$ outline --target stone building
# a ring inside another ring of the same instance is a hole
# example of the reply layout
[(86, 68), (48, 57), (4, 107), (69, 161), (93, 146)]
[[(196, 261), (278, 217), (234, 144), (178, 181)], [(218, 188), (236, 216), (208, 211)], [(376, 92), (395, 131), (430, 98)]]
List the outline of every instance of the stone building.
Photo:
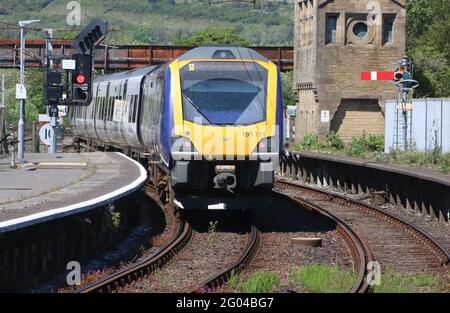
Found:
[(356, 135), (369, 134), (384, 134), (384, 100), (397, 97), (396, 88), (388, 82), (378, 81), (361, 81), (361, 71), (388, 71), (394, 69), (393, 62), (402, 58), (405, 52), (406, 0), (296, 0), (295, 9), (295, 72), (294, 87), (297, 97), (297, 105), (295, 135), (297, 142), (307, 133), (317, 133), (323, 138), (331, 131), (336, 131), (346, 142)]

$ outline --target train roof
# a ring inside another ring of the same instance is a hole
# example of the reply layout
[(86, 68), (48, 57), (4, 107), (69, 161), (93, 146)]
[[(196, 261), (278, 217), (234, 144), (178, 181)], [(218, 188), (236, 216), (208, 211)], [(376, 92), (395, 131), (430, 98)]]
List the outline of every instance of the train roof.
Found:
[(227, 45), (210, 45), (206, 46), (201, 46), (193, 49), (187, 52), (178, 58), (181, 61), (185, 60), (206, 59), (227, 59), (250, 60), (255, 60), (267, 62), (269, 60), (254, 50), (249, 48)]
[(105, 81), (122, 80), (131, 78), (136, 77), (140, 77), (150, 73), (160, 66), (158, 65), (156, 66), (148, 66), (134, 69), (129, 71), (121, 72), (116, 73), (108, 75), (103, 75), (96, 78), (95, 81), (97, 83)]

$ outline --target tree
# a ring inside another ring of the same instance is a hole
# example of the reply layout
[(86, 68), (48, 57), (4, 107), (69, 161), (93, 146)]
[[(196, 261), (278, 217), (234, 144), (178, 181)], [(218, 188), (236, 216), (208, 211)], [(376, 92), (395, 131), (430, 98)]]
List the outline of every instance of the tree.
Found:
[[(27, 88), (27, 95), (28, 97), (26, 101), (25, 119), (27, 124), (37, 120), (39, 114), (45, 113), (46, 109), (43, 97), (43, 79), (44, 71), (42, 70), (28, 69), (26, 71), (25, 83)], [(15, 85), (19, 80), (19, 72), (16, 70), (4, 70), (0, 74), (5, 73), (5, 87), (6, 91), (5, 95), (6, 109), (6, 123), (9, 124), (17, 125), (19, 116), (19, 109), (18, 100), (15, 99)]]
[(407, 3), (407, 46), (408, 54), (414, 59), (416, 66), (416, 70), (415, 77), (421, 84), (417, 92), (416, 96), (423, 97), (448, 97), (450, 94), (450, 40), (447, 39), (450, 32), (450, 23), (448, 19), (450, 15), (450, 1), (446, 0), (409, 0)]
[(233, 28), (208, 28), (199, 32), (188, 38), (177, 40), (176, 39), (175, 44), (179, 45), (192, 46), (196, 46), (212, 44), (224, 44), (228, 45), (249, 46), (250, 44), (247, 40), (242, 38), (238, 36)]
[(283, 96), (283, 103), (284, 107), (290, 106), (294, 106), (296, 105), (295, 96), (293, 90), (293, 72), (291, 71), (289, 72), (281, 73), (282, 86)]

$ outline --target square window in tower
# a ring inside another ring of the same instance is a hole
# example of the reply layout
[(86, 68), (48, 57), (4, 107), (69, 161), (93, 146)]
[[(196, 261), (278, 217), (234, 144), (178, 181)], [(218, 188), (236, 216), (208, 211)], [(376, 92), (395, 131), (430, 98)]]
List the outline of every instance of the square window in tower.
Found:
[(326, 41), (325, 39), (326, 44), (335, 43), (337, 43), (337, 26), (339, 14), (327, 14), (326, 19)]

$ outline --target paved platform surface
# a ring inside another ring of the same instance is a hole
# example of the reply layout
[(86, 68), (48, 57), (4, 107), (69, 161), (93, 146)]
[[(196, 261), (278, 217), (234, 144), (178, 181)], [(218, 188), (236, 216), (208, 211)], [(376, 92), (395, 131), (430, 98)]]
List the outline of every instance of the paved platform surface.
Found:
[(119, 153), (109, 153), (96, 152), (92, 153), (75, 153), (51, 155), (47, 154), (25, 154), (26, 164), (18, 164), (18, 169), (10, 169), (10, 158), (6, 156), (0, 156), (0, 233), (9, 231), (54, 219), (78, 213), (110, 203), (142, 187), (147, 177), (145, 169), (137, 162)]

